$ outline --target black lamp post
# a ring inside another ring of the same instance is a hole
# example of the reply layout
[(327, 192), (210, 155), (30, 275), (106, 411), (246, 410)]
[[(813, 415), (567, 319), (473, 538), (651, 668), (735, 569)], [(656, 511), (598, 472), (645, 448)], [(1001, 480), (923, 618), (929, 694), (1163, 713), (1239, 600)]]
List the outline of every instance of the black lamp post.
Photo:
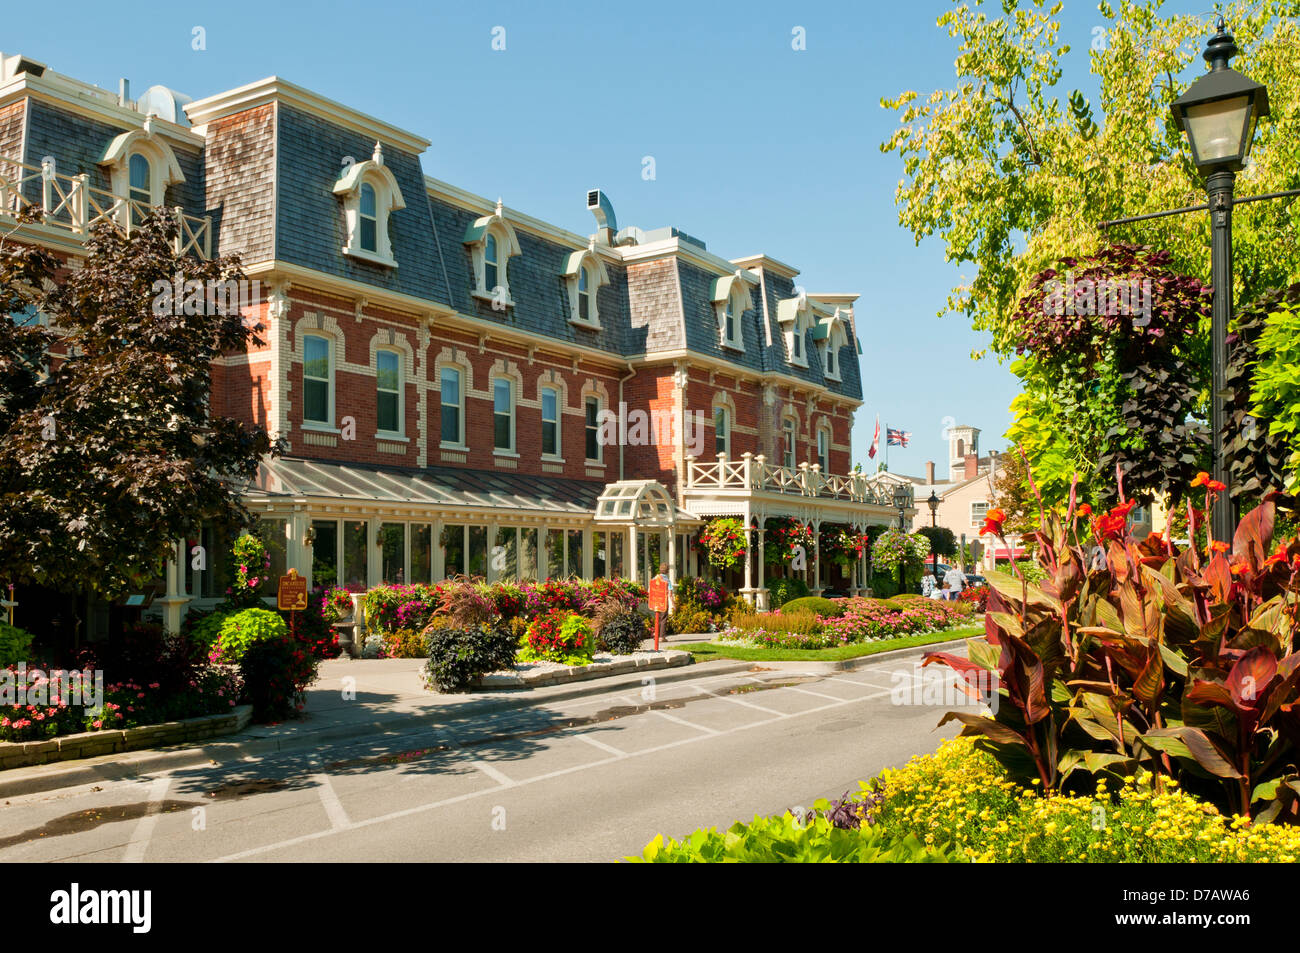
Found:
[[(1229, 60), (1239, 52), (1221, 17), (1215, 34), (1203, 55), (1211, 69), (1170, 106), (1175, 123), (1186, 133), (1195, 165), (1205, 176), (1212, 227), (1212, 399), (1213, 479), (1228, 484), (1228, 471), (1224, 452), (1226, 337), (1232, 310), (1231, 222), (1235, 176), (1245, 165), (1258, 119), (1270, 114), (1266, 88), (1229, 67)], [(1212, 527), (1215, 540), (1231, 541), (1235, 522), (1227, 495), (1213, 514)]]
[[(911, 499), (911, 495), (909, 486), (899, 482), (895, 487), (893, 499), (899, 514), (899, 530), (901, 534), (906, 532), (905, 524), (906, 510)], [(899, 582), (900, 592), (905, 590), (905, 559), (899, 563)]]
[[(932, 520), (932, 529), (936, 528), (936, 522), (937, 510), (941, 502), (933, 489), (926, 502), (930, 509)], [(932, 544), (932, 574), (937, 575), (937, 553)]]

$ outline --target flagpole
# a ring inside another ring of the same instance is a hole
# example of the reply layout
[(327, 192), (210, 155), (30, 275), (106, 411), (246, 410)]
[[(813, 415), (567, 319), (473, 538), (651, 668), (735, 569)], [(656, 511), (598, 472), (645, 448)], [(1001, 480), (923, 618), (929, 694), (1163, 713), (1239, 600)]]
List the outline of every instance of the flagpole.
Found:
[(885, 470), (889, 472), (888, 462), (890, 441), (889, 436), (890, 430), (886, 421), (885, 431), (886, 441), (885, 466)]

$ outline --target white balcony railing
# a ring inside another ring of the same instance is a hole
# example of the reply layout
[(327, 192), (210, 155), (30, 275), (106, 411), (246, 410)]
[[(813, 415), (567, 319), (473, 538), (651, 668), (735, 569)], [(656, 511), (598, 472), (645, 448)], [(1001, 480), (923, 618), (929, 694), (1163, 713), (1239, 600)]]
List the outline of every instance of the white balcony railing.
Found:
[[(895, 489), (901, 483), (878, 474), (822, 474), (819, 464), (802, 463), (796, 468), (768, 465), (765, 456), (746, 453), (737, 460), (728, 459), (725, 454), (719, 454), (716, 461), (698, 461), (692, 456), (687, 456), (686, 491), (732, 490), (772, 492), (867, 503), (893, 508), (897, 505), (894, 498)], [(903, 483), (910, 509), (914, 504), (913, 488), (910, 483)]]
[[(25, 209), (36, 206), (44, 208), (44, 224), (66, 229), (84, 240), (93, 224), (105, 221), (114, 222), (129, 234), (141, 219), (152, 210), (148, 205), (91, 186), (87, 174), (72, 176), (58, 174), (48, 163), (37, 167), (0, 155), (0, 215), (14, 215)], [(175, 247), (177, 254), (194, 254), (205, 260), (211, 258), (212, 232), (211, 217), (187, 215), (179, 206), (171, 209), (178, 226)], [(38, 192), (39, 200), (30, 196)]]

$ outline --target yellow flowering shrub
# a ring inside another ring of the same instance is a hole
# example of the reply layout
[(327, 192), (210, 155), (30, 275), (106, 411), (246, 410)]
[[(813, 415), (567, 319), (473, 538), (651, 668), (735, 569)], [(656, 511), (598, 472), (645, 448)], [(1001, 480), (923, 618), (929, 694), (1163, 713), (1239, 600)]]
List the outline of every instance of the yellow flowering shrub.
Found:
[(944, 742), (935, 754), (915, 757), (902, 769), (883, 771), (884, 801), (877, 810), (878, 825), (887, 836), (898, 839), (910, 835), (926, 845), (952, 841), (958, 852), (975, 862), (1295, 862), (1300, 856), (1300, 827), (1251, 823), (1240, 817), (1225, 817), (1209, 804), (1179, 790), (1176, 782), (1164, 777), (1156, 788), (1149, 772), (1123, 781), (1099, 779), (1094, 796), (1044, 796), (1034, 787), (1026, 788), (1010, 780), (992, 756), (976, 749), (969, 737)]

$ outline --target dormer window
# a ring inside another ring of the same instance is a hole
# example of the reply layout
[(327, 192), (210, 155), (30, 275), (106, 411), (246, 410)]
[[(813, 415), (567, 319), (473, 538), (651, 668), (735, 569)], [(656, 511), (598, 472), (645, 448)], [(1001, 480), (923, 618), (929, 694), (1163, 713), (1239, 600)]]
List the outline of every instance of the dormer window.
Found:
[(495, 311), (514, 306), (509, 287), (509, 259), (522, 253), (514, 229), (506, 220), (502, 203), (499, 199), (494, 213), (477, 219), (467, 230), (463, 240), (471, 252), (474, 282), (473, 295), (488, 302)]
[(112, 193), (120, 200), (116, 214), (118, 222), (126, 227), (138, 225), (150, 209), (165, 204), (166, 188), (185, 181), (174, 153), (168, 144), (155, 132), (153, 117), (148, 117), (139, 129), (124, 133), (114, 138), (98, 163), (108, 169)]
[(791, 365), (808, 368), (805, 336), (813, 320), (812, 306), (802, 293), (796, 297), (777, 301), (777, 317), (786, 346), (787, 360)]
[(823, 318), (817, 325), (814, 332), (814, 338), (819, 347), (825, 376), (828, 380), (840, 381), (841, 362), (839, 358), (840, 349), (848, 344), (848, 338), (843, 319), (837, 311), (835, 315)]
[(151, 208), (154, 204), (151, 184), (152, 170), (149, 161), (141, 152), (132, 153), (129, 163), (128, 197), (133, 204), (132, 214), (133, 224), (139, 224), (145, 214), (141, 210)]
[(751, 294), (745, 276), (739, 268), (734, 275), (714, 279), (711, 294), (711, 299), (715, 309), (718, 324), (719, 342), (723, 348), (744, 352), (742, 314), (752, 306)]
[(390, 214), (406, 207), (393, 172), (385, 165), (382, 146), (377, 142), (371, 159), (350, 165), (331, 191), (342, 200), (345, 215), (346, 243), (341, 250), (345, 255), (385, 267), (396, 268), (389, 232)]
[(569, 321), (577, 326), (595, 330), (601, 328), (598, 304), (598, 289), (609, 282), (608, 272), (594, 249), (594, 240), (586, 250), (570, 253), (565, 259), (563, 275), (569, 300), (570, 313)]

